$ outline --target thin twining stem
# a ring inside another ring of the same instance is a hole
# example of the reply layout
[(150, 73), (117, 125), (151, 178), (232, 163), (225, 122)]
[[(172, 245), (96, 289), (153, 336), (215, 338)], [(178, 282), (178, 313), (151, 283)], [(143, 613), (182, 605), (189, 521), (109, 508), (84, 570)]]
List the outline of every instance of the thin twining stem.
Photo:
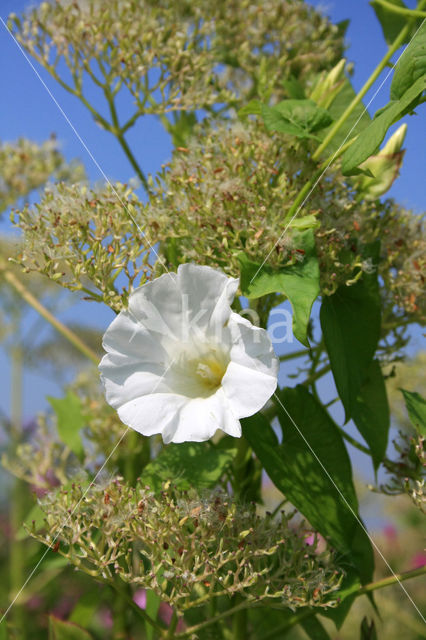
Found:
[(7, 282), (11, 285), (24, 301), (34, 309), (66, 339), (77, 349), (84, 355), (90, 359), (94, 364), (99, 365), (99, 357), (91, 348), (82, 341), (78, 335), (60, 321), (40, 302), (33, 295), (17, 277), (12, 271), (6, 268), (1, 271), (1, 274)]

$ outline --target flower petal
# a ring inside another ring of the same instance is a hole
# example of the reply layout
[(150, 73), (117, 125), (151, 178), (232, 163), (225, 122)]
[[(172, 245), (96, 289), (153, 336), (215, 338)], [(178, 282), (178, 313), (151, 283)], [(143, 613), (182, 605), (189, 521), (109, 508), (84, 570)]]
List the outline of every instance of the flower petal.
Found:
[(232, 312), (228, 325), (233, 339), (233, 345), (231, 349), (231, 361), (222, 380), (222, 388), (236, 417), (240, 418), (252, 415), (262, 408), (276, 389), (279, 364), (274, 352), (269, 336), (265, 330), (255, 327), (248, 321), (237, 314)]
[(166, 433), (169, 425), (172, 424), (172, 430), (178, 418), (180, 409), (187, 403), (187, 398), (170, 393), (155, 393), (138, 397), (124, 404), (118, 408), (118, 414), (123, 423), (142, 434), (148, 436), (160, 433)]
[(105, 389), (106, 399), (109, 404), (117, 409), (122, 405), (140, 396), (156, 393), (163, 392), (169, 393), (171, 391), (164, 373), (164, 365), (147, 361), (135, 360), (118, 353), (112, 352), (104, 356), (99, 366), (101, 373), (101, 379)]
[(178, 279), (182, 294), (184, 306), (187, 316), (188, 324), (195, 333), (204, 333), (208, 328), (214, 332), (220, 330), (228, 320), (231, 312), (230, 305), (234, 298), (240, 280), (227, 277), (224, 273), (207, 266), (202, 266), (186, 263), (178, 267)]
[(134, 314), (124, 309), (112, 322), (109, 326), (104, 335), (102, 345), (107, 352), (114, 352), (125, 355), (128, 361), (143, 361), (159, 363), (166, 363), (168, 356), (161, 344), (152, 333), (145, 328), (140, 320), (138, 320)]
[(213, 436), (218, 429), (222, 429), (226, 433), (235, 437), (241, 436), (241, 427), (239, 421), (233, 414), (226, 397), (221, 388), (214, 394), (206, 398), (193, 398), (183, 405), (179, 413), (179, 417), (178, 422), (173, 425), (175, 427), (174, 432), (169, 426), (163, 434), (164, 443), (172, 442), (179, 443), (187, 441), (195, 441), (199, 442), (207, 440)]

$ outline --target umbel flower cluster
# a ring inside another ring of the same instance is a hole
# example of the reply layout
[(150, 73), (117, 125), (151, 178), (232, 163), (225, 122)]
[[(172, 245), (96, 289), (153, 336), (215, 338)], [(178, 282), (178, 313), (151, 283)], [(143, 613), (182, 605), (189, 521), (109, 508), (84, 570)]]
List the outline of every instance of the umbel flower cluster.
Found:
[[(288, 136), (267, 133), (260, 122), (246, 122), (229, 125), (225, 124), (209, 130), (201, 127), (186, 148), (177, 149), (172, 160), (158, 179), (156, 188), (145, 210), (145, 216), (154, 216), (160, 228), (167, 228), (179, 251), (178, 259), (210, 264), (219, 267), (235, 277), (239, 272), (238, 254), (243, 251), (254, 261), (260, 263), (268, 256), (268, 264), (277, 267), (303, 260), (303, 254), (294, 239), (294, 231), (311, 227), (316, 229), (316, 244), (320, 267), (322, 294), (332, 295), (340, 285), (352, 283), (371, 267), (363, 257), (364, 247), (377, 240), (381, 240), (380, 276), (385, 280), (389, 307), (396, 306), (421, 319), (426, 311), (422, 308), (423, 276), (426, 250), (421, 218), (388, 200), (384, 202), (359, 200), (353, 185), (337, 171), (331, 169), (313, 192), (284, 235), (283, 222), (297, 194), (315, 169), (304, 144)], [(169, 242), (165, 247), (166, 258), (172, 263), (173, 257)]]
[[(216, 104), (232, 103), (243, 98), (273, 92), (279, 99), (283, 92), (283, 80), (293, 74), (307, 76), (330, 66), (340, 58), (343, 50), (340, 30), (301, 1), (283, 2), (279, 0), (231, 1), (185, 0), (181, 2), (141, 0), (81, 0), (61, 2), (45, 2), (21, 18), (10, 16), (14, 32), (20, 43), (75, 95), (84, 98), (86, 80), (90, 77), (104, 92), (108, 103), (112, 104), (116, 95), (122, 90), (128, 91), (135, 101), (135, 112), (120, 128), (123, 134), (140, 115), (209, 108)], [(109, 112), (105, 117), (98, 113), (94, 116), (103, 127), (118, 129)], [(57, 69), (63, 60), (71, 71), (69, 78), (63, 78)], [(258, 56), (260, 51), (265, 53), (260, 70)]]
[(87, 483), (75, 483), (69, 488), (50, 493), (41, 503), (45, 516), (45, 524), (40, 533), (33, 529), (33, 535), (65, 557), (77, 568), (99, 578), (107, 584), (118, 578), (133, 585), (152, 590), (182, 613), (211, 599), (238, 594), (254, 603), (269, 601), (279, 606), (295, 609), (302, 606), (329, 607), (335, 605), (332, 593), (338, 589), (342, 576), (335, 568), (333, 556), (326, 552), (318, 552), (316, 538), (313, 544), (307, 544), (308, 532), (300, 525), (290, 523), (292, 517), (281, 513), (279, 518), (257, 516), (254, 506), (237, 504), (220, 491), (201, 498), (195, 493), (181, 493), (168, 486), (158, 496), (142, 486), (130, 487), (117, 478), (101, 486), (91, 486), (87, 492)]
[[(44, 273), (70, 290), (82, 290), (89, 298), (105, 302), (118, 312), (127, 302), (130, 289), (169, 269), (174, 270), (179, 262), (201, 263), (220, 268), (233, 277), (239, 276), (238, 254), (242, 251), (260, 264), (268, 254), (268, 265), (278, 267), (303, 261), (303, 252), (295, 241), (295, 233), (305, 228), (314, 228), (319, 261), (322, 293), (330, 296), (341, 284), (351, 284), (372, 266), (363, 257), (364, 248), (379, 239), (381, 244), (379, 270), (385, 284), (384, 303), (392, 317), (395, 307), (408, 314), (412, 320), (421, 320), (425, 313), (422, 302), (424, 260), (426, 253), (421, 218), (390, 201), (357, 201), (351, 184), (337, 172), (330, 170), (283, 236), (283, 221), (295, 197), (314, 168), (303, 144), (286, 136), (267, 134), (260, 122), (223, 124), (211, 130), (202, 126), (187, 147), (177, 149), (171, 162), (157, 179), (148, 203), (143, 205), (130, 186), (118, 184), (92, 190), (79, 184), (48, 187), (40, 203), (17, 213), (13, 219), (24, 233), (24, 251), (19, 259), (24, 268)], [(70, 237), (69, 226), (75, 231)]]
[(85, 179), (85, 173), (82, 165), (76, 162), (67, 164), (58, 149), (58, 145), (54, 139), (49, 140), (40, 145), (25, 138), (21, 138), (14, 142), (0, 142), (0, 214), (10, 206), (27, 197), (34, 190), (43, 186), (48, 180), (77, 182)]
[(384, 493), (390, 495), (397, 495), (403, 493), (407, 494), (411, 499), (414, 504), (421, 512), (426, 514), (425, 478), (426, 474), (426, 440), (424, 436), (419, 434), (411, 435), (399, 431), (399, 440), (394, 442), (394, 446), (399, 455), (399, 459), (395, 461), (386, 460), (384, 465), (389, 477), (386, 483), (380, 486), (380, 490)]
[[(104, 302), (117, 311), (126, 303), (129, 291), (135, 279), (141, 284), (151, 277), (150, 258), (153, 246), (150, 241), (150, 229), (143, 223), (139, 214), (140, 204), (138, 197), (127, 185), (118, 184), (92, 189), (83, 184), (59, 184), (46, 187), (42, 201), (12, 216), (24, 232), (23, 252), (17, 257), (26, 270), (40, 272), (72, 291), (81, 291), (90, 299)], [(117, 285), (120, 275), (122, 284), (120, 289)]]

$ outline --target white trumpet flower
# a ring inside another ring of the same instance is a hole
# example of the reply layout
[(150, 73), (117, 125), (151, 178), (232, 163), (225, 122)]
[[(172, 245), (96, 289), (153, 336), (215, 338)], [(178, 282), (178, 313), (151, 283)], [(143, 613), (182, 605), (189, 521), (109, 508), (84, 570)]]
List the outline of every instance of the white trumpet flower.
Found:
[(204, 441), (212, 437), (218, 428), (235, 437), (241, 436), (240, 418), (252, 415), (261, 409), (276, 389), (278, 365), (267, 331), (253, 325), (230, 308), (239, 282), (210, 267), (185, 264), (178, 266), (177, 273), (168, 273), (138, 288), (130, 295), (128, 309), (121, 311), (108, 328), (102, 341), (106, 353), (99, 366), (108, 403), (116, 409), (121, 420), (128, 426), (146, 436), (161, 433), (165, 442)]

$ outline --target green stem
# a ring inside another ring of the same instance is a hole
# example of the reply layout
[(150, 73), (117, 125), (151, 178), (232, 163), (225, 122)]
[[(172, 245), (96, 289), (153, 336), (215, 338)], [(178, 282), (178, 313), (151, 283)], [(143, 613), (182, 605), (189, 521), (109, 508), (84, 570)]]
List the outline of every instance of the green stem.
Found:
[(75, 333), (56, 318), (49, 310), (44, 307), (11, 271), (6, 268), (0, 271), (0, 272), (8, 283), (13, 287), (26, 303), (30, 305), (34, 309), (77, 349), (84, 355), (90, 359), (94, 364), (98, 365), (99, 361), (98, 355), (79, 338)]
[(331, 366), (330, 364), (326, 364), (326, 365), (317, 371), (311, 374), (302, 384), (306, 386), (308, 386), (320, 378), (331, 370)]
[(376, 0), (376, 4), (378, 4), (382, 6), (391, 12), (397, 14), (410, 18), (415, 17), (426, 18), (426, 12), (420, 11), (416, 9), (408, 9), (391, 3), (386, 0)]
[(173, 611), (171, 621), (167, 632), (165, 638), (168, 639), (172, 639), (175, 637), (175, 633), (178, 622), (178, 617), (177, 613), (174, 609)]
[(223, 612), (208, 620), (202, 622), (189, 628), (184, 632), (175, 635), (176, 640), (183, 638), (189, 637), (197, 633), (208, 626), (215, 624), (221, 620), (225, 618), (235, 614), (242, 610), (250, 608), (252, 609), (257, 607), (261, 605), (259, 605), (249, 601), (245, 601)]
[(287, 354), (280, 356), (279, 357), (280, 362), (282, 362), (293, 359), (305, 356), (305, 355), (308, 356), (311, 351), (308, 349), (303, 349), (298, 351), (297, 351)]
[(353, 446), (362, 452), (370, 456), (371, 456), (371, 451), (366, 447), (360, 443), (354, 438), (347, 433), (343, 428), (338, 425), (336, 425), (343, 438), (346, 440)]
[(108, 103), (112, 120), (113, 126), (110, 130), (117, 139), (129, 161), (139, 178), (148, 196), (150, 192), (148, 182), (146, 177), (139, 165), (130, 148), (124, 136), (123, 130), (120, 126), (113, 96), (111, 94), (109, 87), (107, 86), (104, 93)]
[[(159, 625), (146, 611), (138, 606), (131, 596), (125, 595), (128, 607), (129, 606), (135, 611), (137, 615), (150, 625), (162, 636), (164, 635), (164, 628)], [(123, 595), (122, 586), (118, 586), (115, 582), (108, 582), (116, 592), (119, 596)]]
[(405, 39), (409, 32), (410, 24), (405, 25), (389, 48), (385, 55), (376, 67), (361, 89), (339, 118), (334, 124), (327, 135), (311, 157), (315, 160), (318, 159), (323, 151), (324, 151), (348, 118), (352, 113), (385, 68), (393, 55), (400, 47), (404, 43)]
[(421, 576), (422, 575), (426, 575), (426, 565), (415, 569), (382, 579), (364, 586), (359, 589), (357, 596), (375, 591), (376, 590), (381, 589), (396, 583), (402, 582), (406, 580)]
[[(242, 609), (233, 614), (233, 621), (232, 628), (233, 640), (247, 640), (247, 609)], [(237, 603), (240, 602), (241, 604), (241, 597), (236, 596), (234, 601)]]
[(299, 209), (303, 204), (305, 200), (310, 194), (328, 167), (338, 158), (339, 158), (354, 141), (357, 136), (354, 136), (323, 162), (314, 173), (312, 177), (306, 182), (294, 201), (287, 213), (284, 220), (284, 225), (288, 225), (297, 214)]
[[(13, 486), (10, 507), (10, 525), (11, 529), (9, 566), (10, 570), (10, 594), (12, 599), (16, 596), (25, 580), (24, 570), (25, 564), (25, 558), (23, 544), (17, 541), (16, 536), (22, 525), (25, 515), (24, 489), (26, 484), (21, 480), (16, 479)], [(11, 348), (11, 366), (12, 370), (11, 381), (11, 424), (10, 443), (11, 447), (14, 451), (21, 440), (22, 422), (22, 388), (23, 366), (23, 353), (22, 348), (18, 342)], [(19, 636), (25, 633), (25, 610), (18, 602), (13, 612), (13, 624)]]
[(128, 629), (126, 613), (128, 610), (127, 600), (123, 593), (119, 591), (116, 595), (114, 599), (113, 608), (113, 631), (114, 639), (119, 640), (125, 640), (128, 636)]

